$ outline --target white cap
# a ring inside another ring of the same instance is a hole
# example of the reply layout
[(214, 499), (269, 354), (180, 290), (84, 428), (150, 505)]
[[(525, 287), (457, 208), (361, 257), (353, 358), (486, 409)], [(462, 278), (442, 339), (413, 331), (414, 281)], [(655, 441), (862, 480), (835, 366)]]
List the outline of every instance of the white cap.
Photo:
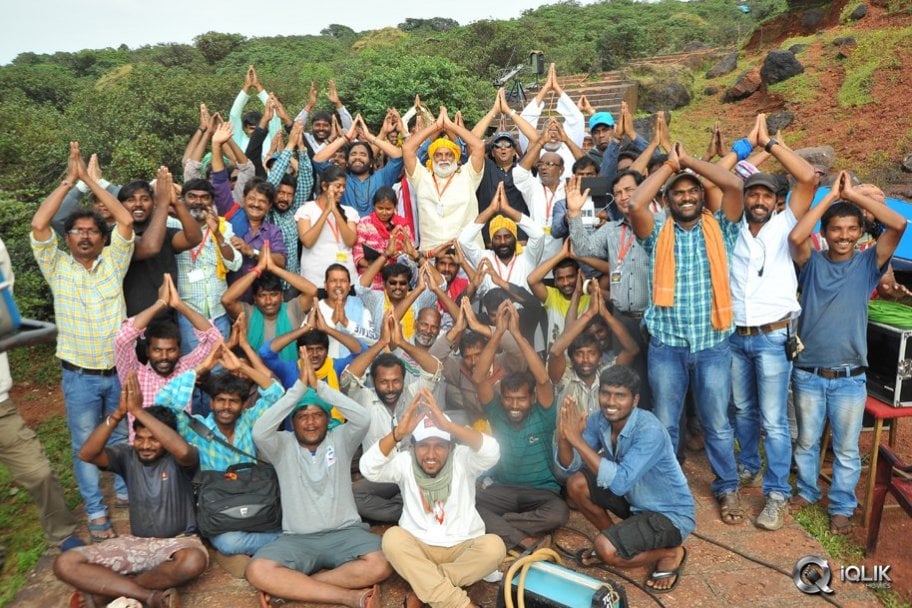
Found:
[(412, 434), (412, 436), (415, 442), (420, 442), (433, 437), (441, 438), (446, 441), (451, 441), (451, 434), (439, 428), (431, 417), (426, 415), (418, 423)]

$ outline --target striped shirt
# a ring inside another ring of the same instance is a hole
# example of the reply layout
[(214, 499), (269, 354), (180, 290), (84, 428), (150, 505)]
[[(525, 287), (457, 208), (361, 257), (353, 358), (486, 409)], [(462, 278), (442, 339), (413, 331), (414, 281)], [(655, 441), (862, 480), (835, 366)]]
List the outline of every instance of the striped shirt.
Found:
[[(675, 232), (674, 253), (675, 268), (674, 303), (673, 307), (656, 307), (651, 303), (644, 316), (649, 333), (668, 346), (688, 347), (691, 352), (697, 352), (717, 345), (731, 335), (731, 328), (721, 331), (714, 329), (711, 322), (712, 292), (709, 264), (703, 234), (701, 218), (691, 230), (685, 230), (675, 223), (673, 227)], [(713, 215), (719, 222), (726, 253), (727, 265), (731, 266), (731, 254), (739, 234), (740, 222), (731, 222), (721, 211)], [(656, 222), (650, 235), (639, 242), (650, 256), (649, 285), (651, 293), (655, 261), (655, 248), (662, 225)]]
[(518, 428), (508, 420), (499, 395), (495, 393), (494, 399), (484, 406), (485, 414), (492, 428), (492, 433), (499, 444), (501, 449), (500, 461), (493, 470), (493, 478), (498, 485), (522, 486), (546, 489), (559, 492), (560, 486), (552, 471), (552, 440), (556, 427), (558, 407), (543, 408), (539, 403), (533, 402), (528, 415)]
[[(306, 151), (302, 149), (299, 153), (299, 168), (293, 201), (291, 206), (285, 212), (281, 211), (273, 204), (265, 219), (276, 225), (281, 231), (287, 252), (285, 269), (294, 274), (299, 274), (300, 269), (299, 248), (299, 237), (296, 220), (294, 219), (295, 213), (308, 199), (312, 190), (314, 181), (313, 167)], [(285, 174), (293, 153), (289, 150), (284, 150), (275, 161), (266, 180), (278, 189), (282, 178)]]
[[(254, 462), (215, 441), (207, 441), (191, 429), (187, 413), (183, 413), (190, 402), (196, 381), (196, 372), (192, 369), (170, 381), (156, 395), (155, 404), (171, 409), (176, 415), (179, 433), (198, 450), (201, 470), (225, 471), (234, 464)], [(252, 431), (254, 423), (263, 413), (284, 395), (284, 388), (275, 380), (268, 389), (258, 388), (260, 397), (254, 406), (243, 410), (236, 422), (231, 444), (248, 454), (256, 455)], [(218, 427), (212, 413), (205, 417), (194, 415), (196, 419), (212, 430), (217, 437), (227, 440)]]
[(610, 295), (616, 310), (622, 312), (644, 312), (650, 302), (650, 288), (648, 282), (650, 271), (650, 256), (637, 241), (634, 232), (625, 220), (608, 222), (593, 233), (583, 222), (580, 216), (568, 219), (570, 237), (576, 255), (603, 259), (608, 261), (613, 274), (620, 273), (617, 277), (611, 276)]
[(115, 228), (111, 235), (111, 244), (105, 247), (90, 269), (86, 268), (69, 254), (57, 248), (57, 237), (53, 230), (48, 241), (39, 241), (30, 233), (31, 247), (39, 267), (54, 296), (55, 321), (58, 329), (56, 356), (74, 365), (89, 369), (110, 369), (115, 366), (113, 341), (126, 315), (126, 309), (122, 286), (134, 249), (134, 238), (124, 239)]

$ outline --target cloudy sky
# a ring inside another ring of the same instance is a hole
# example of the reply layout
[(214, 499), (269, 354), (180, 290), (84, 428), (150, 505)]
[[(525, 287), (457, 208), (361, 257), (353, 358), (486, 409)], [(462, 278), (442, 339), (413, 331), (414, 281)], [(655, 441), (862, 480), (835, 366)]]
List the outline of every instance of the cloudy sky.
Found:
[(0, 21), (0, 65), (7, 64), (20, 52), (52, 53), (58, 51), (72, 52), (87, 48), (116, 47), (123, 43), (132, 48), (148, 44), (168, 42), (190, 43), (195, 35), (209, 31), (239, 33), (249, 37), (259, 36), (316, 34), (330, 23), (341, 23), (358, 31), (396, 25), (409, 17), (418, 18), (447, 17), (464, 24), (486, 18), (516, 18), (524, 10), (548, 3), (529, 0), (467, 0), (435, 2), (426, 0), (396, 0), (389, 2), (354, 0), (337, 4), (316, 2), (312, 0), (221, 0), (204, 3), (188, 0), (158, 0), (154, 2), (134, 0), (13, 0), (5, 3)]

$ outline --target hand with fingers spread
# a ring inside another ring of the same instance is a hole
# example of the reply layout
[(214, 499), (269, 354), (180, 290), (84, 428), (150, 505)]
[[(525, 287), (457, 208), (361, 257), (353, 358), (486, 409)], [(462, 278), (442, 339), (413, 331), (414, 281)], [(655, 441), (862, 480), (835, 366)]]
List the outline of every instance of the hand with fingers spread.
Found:
[(568, 182), (565, 190), (567, 209), (567, 214), (569, 218), (579, 217), (583, 207), (590, 194), (590, 190), (588, 189), (581, 191), (582, 178), (577, 175), (573, 175)]

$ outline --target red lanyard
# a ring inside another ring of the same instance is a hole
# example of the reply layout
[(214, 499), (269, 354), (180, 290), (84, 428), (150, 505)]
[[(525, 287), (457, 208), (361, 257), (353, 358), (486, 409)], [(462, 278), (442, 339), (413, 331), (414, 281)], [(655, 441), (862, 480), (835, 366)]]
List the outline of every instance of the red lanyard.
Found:
[[(546, 204), (546, 215), (545, 220), (550, 222), (551, 218), (551, 212), (553, 204), (554, 199), (556, 195), (556, 191), (552, 191), (546, 186), (542, 184), (543, 191), (546, 198), (545, 202)], [(550, 197), (547, 196), (550, 191)]]
[(210, 230), (208, 225), (205, 230), (200, 244), (195, 250), (191, 250), (190, 254), (192, 262), (195, 263), (198, 258), (201, 254), (205, 246), (210, 235)]
[(433, 181), (438, 195), (438, 198), (442, 201), (443, 196), (456, 174), (455, 171), (447, 180), (441, 191), (435, 174), (432, 174)]
[[(340, 230), (333, 215), (331, 214), (326, 218), (325, 223), (329, 228), (332, 233), (337, 244), (341, 244), (340, 237)], [(317, 201), (317, 205), (322, 211), (323, 209)]]
[(503, 269), (501, 268), (501, 264), (498, 257), (495, 254), (494, 261), (498, 268), (498, 273), (505, 281), (509, 283), (517, 258), (515, 253), (511, 261), (507, 266), (508, 272), (506, 277), (503, 277)]
[(634, 234), (631, 234), (629, 239), (625, 242), (625, 237), (627, 230), (627, 225), (623, 224), (621, 227), (620, 242), (617, 266), (620, 266), (632, 246), (635, 236)]

